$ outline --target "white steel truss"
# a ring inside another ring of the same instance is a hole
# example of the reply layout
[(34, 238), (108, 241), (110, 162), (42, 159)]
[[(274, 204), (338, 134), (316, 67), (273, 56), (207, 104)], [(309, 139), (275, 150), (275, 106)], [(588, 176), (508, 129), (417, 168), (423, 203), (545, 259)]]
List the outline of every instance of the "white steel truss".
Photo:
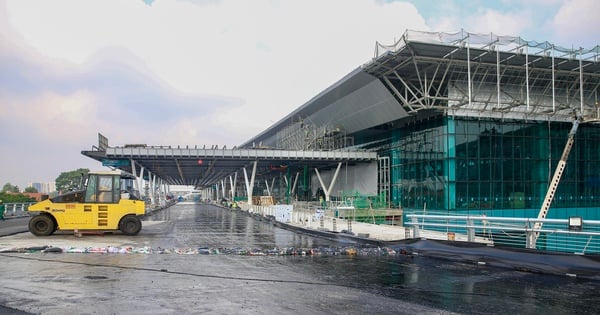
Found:
[(406, 31), (399, 41), (388, 47), (377, 43), (374, 60), (362, 66), (364, 70), (380, 78), (409, 113), (427, 109), (441, 110), (449, 115), (509, 119), (571, 121), (575, 110), (587, 118), (599, 119), (600, 109), (598, 91), (600, 84), (600, 46), (590, 49), (568, 49), (545, 42), (541, 43), (523, 40), (519, 37), (499, 36), (493, 34), (481, 35), (464, 32), (454, 33), (435, 33)]

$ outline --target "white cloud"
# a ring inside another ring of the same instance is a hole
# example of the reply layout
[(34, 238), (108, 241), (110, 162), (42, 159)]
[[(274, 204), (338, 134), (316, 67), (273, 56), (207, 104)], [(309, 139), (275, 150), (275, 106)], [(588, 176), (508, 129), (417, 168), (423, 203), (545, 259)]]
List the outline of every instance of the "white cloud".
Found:
[(500, 35), (516, 36), (523, 35), (526, 30), (532, 27), (532, 20), (531, 12), (527, 10), (523, 10), (503, 12), (490, 9), (482, 9), (473, 16), (468, 19), (466, 26), (468, 30), (476, 30), (475, 32), (484, 34), (487, 33), (492, 33)]
[[(156, 75), (179, 91), (201, 94), (207, 93), (243, 99), (249, 109), (271, 108), (266, 115), (271, 119), (280, 117), (305, 101), (371, 57), (375, 40), (391, 41), (407, 28), (424, 29), (426, 24), (412, 5), (403, 3), (376, 5), (368, 1), (340, 1), (280, 1), (224, 1), (217, 5), (194, 5), (190, 2), (158, 1), (149, 6), (140, 1), (107, 1), (97, 2), (65, 1), (41, 2), (19, 1), (9, 2), (10, 19), (29, 44), (50, 57), (83, 64), (99, 49), (109, 46), (123, 47), (131, 51)], [(78, 14), (64, 14), (65, 10)]]
[[(20, 141), (0, 138), (0, 149), (27, 154), (24, 149), (10, 149), (19, 142), (28, 142), (33, 147), (43, 147), (51, 158), (64, 160), (64, 164), (41, 164), (38, 173), (29, 172), (27, 164), (12, 171), (11, 176), (32, 180), (46, 168), (53, 173), (80, 167), (82, 158), (78, 152), (95, 144), (97, 131), (105, 134), (113, 145), (144, 143), (151, 145), (236, 145), (259, 133), (371, 58), (376, 41), (389, 45), (407, 29), (445, 31), (451, 32), (463, 29), (470, 32), (518, 35), (535, 40), (554, 40), (537, 36), (541, 23), (535, 19), (541, 11), (559, 7), (555, 2), (539, 2), (518, 6), (511, 0), (502, 5), (467, 7), (463, 2), (446, 1), (436, 4), (443, 15), (424, 18), (412, 3), (400, 2), (331, 0), (283, 1), (260, 0), (188, 1), (158, 0), (147, 6), (143, 1), (93, 1), (59, 0), (52, 1), (0, 0), (0, 115), (0, 132), (8, 132)], [(594, 0), (576, 0), (563, 2), (548, 28), (555, 30), (555, 40), (568, 43), (595, 40), (600, 21), (594, 14), (598, 6)], [(23, 160), (16, 154), (0, 161), (5, 166)]]
[(592, 48), (600, 43), (599, 31), (600, 27), (600, 3), (595, 0), (567, 0), (562, 4), (550, 25), (557, 42), (568, 43), (563, 46), (573, 45), (575, 49), (581, 47), (586, 48)]
[(96, 118), (96, 109), (97, 105), (92, 94), (84, 90), (80, 90), (68, 95), (60, 95), (52, 91), (44, 92), (30, 100), (21, 100), (17, 103), (8, 104), (11, 109), (11, 116), (13, 120), (21, 124), (21, 128), (36, 131), (45, 142), (57, 137), (63, 139), (72, 139), (80, 137), (80, 133), (74, 133), (73, 130), (80, 130)]
[(454, 32), (463, 29), (469, 32), (483, 34), (492, 32), (500, 35), (519, 36), (526, 40), (547, 41), (563, 47), (576, 47), (592, 48), (599, 44), (597, 33), (600, 23), (596, 13), (600, 11), (600, 3), (594, 0), (532, 0), (528, 1), (510, 0), (504, 0), (495, 2), (457, 1), (444, 1), (438, 4), (427, 17), (427, 21), (431, 28), (438, 31)]
[[(424, 23), (412, 5), (397, 3), (377, 7), (366, 1), (345, 1), (279, 2), (273, 7), (270, 1), (223, 1), (221, 5), (197, 6), (187, 2), (157, 1), (150, 7), (139, 1), (106, 1), (98, 2), (64, 1), (42, 2), (17, 1), (8, 3), (13, 23), (31, 45), (51, 57), (65, 59), (72, 62), (83, 63), (96, 51), (105, 46), (122, 46), (134, 52), (155, 73), (180, 90), (197, 93), (205, 91), (245, 94), (250, 88), (245, 91), (232, 90), (230, 86), (243, 87), (249, 78), (268, 76), (272, 70), (317, 68), (317, 61), (330, 58), (333, 54), (339, 59), (354, 66), (369, 58), (375, 39), (389, 40), (402, 33), (405, 28), (424, 28)], [(78, 14), (63, 14), (64, 10)], [(349, 48), (358, 48), (359, 54)], [(37, 9), (30, 10), (34, 3)], [(349, 59), (358, 55), (360, 59)]]
[[(154, 1), (150, 7), (141, 1), (5, 1), (0, 3), (0, 28), (0, 101), (12, 104), (10, 109), (15, 115), (0, 111), (0, 131), (10, 133), (16, 140), (0, 140), (1, 150), (14, 153), (0, 160), (3, 165), (12, 165), (11, 170), (2, 170), (7, 181), (52, 180), (62, 171), (97, 163), (81, 156), (79, 152), (95, 144), (97, 131), (105, 134), (113, 146), (131, 143), (146, 143), (150, 145), (233, 145), (241, 143), (263, 130), (372, 57), (375, 40), (390, 43), (407, 29), (427, 29), (424, 20), (410, 3), (377, 4), (369, 1), (210, 1), (201, 3), (192, 1)], [(28, 149), (14, 147), (18, 143), (29, 143)], [(36, 152), (45, 152), (41, 159)]]
[(440, 1), (434, 4), (425, 5), (421, 2), (413, 1), (417, 3), (429, 13), (427, 17), (427, 23), (433, 31), (453, 33), (463, 30), (467, 32), (479, 34), (494, 33), (501, 35), (509, 35), (516, 36), (520, 35), (531, 26), (532, 14), (531, 10), (522, 1), (504, 0), (501, 2), (487, 2), (476, 3), (476, 1), (453, 0), (445, 1)]

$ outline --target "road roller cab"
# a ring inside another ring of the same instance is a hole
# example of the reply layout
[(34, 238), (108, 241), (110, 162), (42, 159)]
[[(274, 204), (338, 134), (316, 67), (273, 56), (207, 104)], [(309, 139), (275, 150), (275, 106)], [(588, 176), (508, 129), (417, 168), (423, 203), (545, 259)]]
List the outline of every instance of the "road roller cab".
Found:
[(88, 173), (87, 177), (83, 182), (83, 189), (70, 192), (42, 201), (30, 206), (28, 210), (32, 216), (29, 222), (29, 231), (33, 234), (39, 236), (49, 236), (57, 230), (98, 231), (107, 231), (118, 230), (127, 235), (136, 235), (142, 228), (140, 216), (145, 214), (145, 204), (139, 197), (137, 193), (131, 189), (134, 176), (120, 171), (101, 171)]

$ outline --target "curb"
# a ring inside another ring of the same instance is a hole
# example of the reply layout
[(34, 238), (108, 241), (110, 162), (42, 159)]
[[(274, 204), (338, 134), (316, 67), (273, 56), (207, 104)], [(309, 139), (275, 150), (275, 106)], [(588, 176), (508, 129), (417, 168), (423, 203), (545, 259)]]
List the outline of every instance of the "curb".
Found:
[(251, 217), (259, 221), (265, 221), (284, 229), (309, 235), (324, 238), (330, 240), (337, 241), (342, 243), (347, 242), (378, 246), (383, 246), (391, 241), (383, 241), (375, 239), (367, 238), (349, 234), (340, 232), (334, 232), (326, 230), (318, 230), (305, 228), (282, 222), (276, 221), (274, 217), (264, 216), (239, 209), (234, 209), (217, 205), (221, 208), (239, 212)]

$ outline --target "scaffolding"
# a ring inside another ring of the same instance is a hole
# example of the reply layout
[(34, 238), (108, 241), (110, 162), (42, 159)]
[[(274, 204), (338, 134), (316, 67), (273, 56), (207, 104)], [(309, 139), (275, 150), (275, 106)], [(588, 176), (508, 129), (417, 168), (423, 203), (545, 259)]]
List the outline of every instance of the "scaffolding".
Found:
[(565, 57), (572, 59), (590, 60), (594, 62), (600, 62), (600, 44), (590, 49), (561, 47), (548, 42), (528, 41), (516, 36), (507, 36), (490, 33), (488, 34), (480, 34), (463, 31), (451, 33), (445, 32), (431, 32), (410, 30), (406, 30), (400, 39), (396, 41), (391, 45), (386, 45), (376, 42), (375, 54), (374, 59), (390, 52), (398, 51), (401, 48), (409, 41), (446, 44), (464, 48), (468, 44), (471, 48), (490, 49), (494, 50), (497, 46), (500, 51), (509, 51), (520, 50), (520, 54), (526, 50), (531, 49), (527, 54), (548, 57), (550, 56)]
[(334, 126), (327, 124), (318, 126), (307, 121), (301, 118), (297, 121), (293, 122), (277, 133), (277, 146), (279, 149), (296, 150), (322, 150), (326, 151), (333, 150), (339, 150), (344, 148), (353, 146), (354, 142), (352, 137), (348, 137), (342, 129), (338, 126)]
[(364, 195), (357, 191), (340, 191), (340, 205), (352, 207), (356, 209), (385, 209), (389, 208), (388, 203), (388, 199), (389, 197), (386, 192), (382, 192), (377, 195)]
[(390, 185), (391, 187), (390, 178), (390, 160), (389, 156), (378, 157), (378, 181), (380, 196), (380, 203), (383, 203), (387, 208), (391, 207), (390, 198)]

